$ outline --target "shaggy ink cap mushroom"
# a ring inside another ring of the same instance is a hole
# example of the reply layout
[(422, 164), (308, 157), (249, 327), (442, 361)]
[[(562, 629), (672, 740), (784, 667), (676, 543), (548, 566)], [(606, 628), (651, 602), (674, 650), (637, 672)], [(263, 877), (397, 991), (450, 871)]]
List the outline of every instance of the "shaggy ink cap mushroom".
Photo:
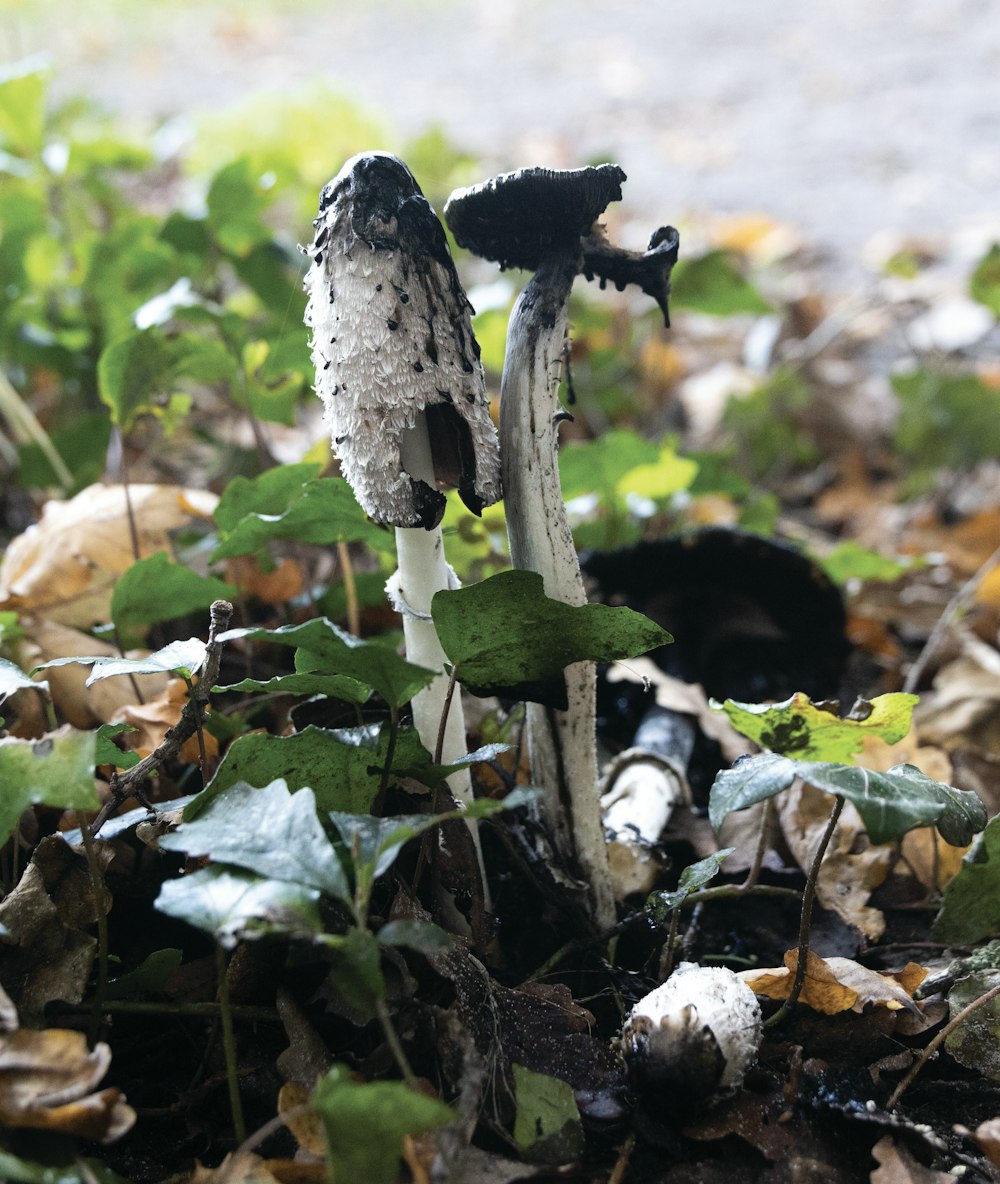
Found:
[(536, 270), (545, 258), (578, 250), (580, 242), (611, 202), (621, 200), (625, 172), (615, 164), (602, 165), (571, 170), (527, 168), (496, 176), (481, 184), (453, 192), (444, 209), (445, 218), (459, 245), (482, 257), (499, 263), (501, 267)]
[(499, 454), (477, 344), (471, 326), (471, 308), (458, 279), (443, 228), (406, 165), (390, 153), (368, 152), (352, 157), (321, 193), (313, 243), (305, 250), (314, 260), (304, 282), (309, 295), (306, 319), (311, 329), (316, 381), (342, 471), (366, 512), (376, 521), (397, 527), (434, 529), (440, 521), (446, 504), (441, 488), (456, 487), (465, 504), (476, 514), (500, 498)]

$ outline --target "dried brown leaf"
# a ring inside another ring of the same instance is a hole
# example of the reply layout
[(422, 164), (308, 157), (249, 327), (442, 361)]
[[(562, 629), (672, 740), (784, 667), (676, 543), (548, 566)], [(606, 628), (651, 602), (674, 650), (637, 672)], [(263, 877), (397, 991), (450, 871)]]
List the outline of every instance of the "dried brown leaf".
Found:
[[(164, 741), (167, 731), (178, 723), (188, 698), (187, 686), (183, 679), (170, 679), (161, 694), (140, 704), (130, 703), (122, 707), (111, 722), (128, 724), (138, 730), (124, 735), (128, 747), (144, 757), (153, 752)], [(190, 763), (197, 763), (200, 758), (200, 750), (197, 736), (191, 736), (180, 749), (179, 756)], [(206, 753), (210, 758), (218, 754), (218, 741), (206, 730), (203, 734)]]
[(870, 1178), (871, 1184), (945, 1184), (954, 1180), (952, 1175), (929, 1168), (919, 1163), (905, 1146), (896, 1143), (891, 1136), (886, 1135), (872, 1148), (872, 1154), (879, 1164), (878, 1168), (872, 1172)]
[[(822, 959), (810, 951), (800, 1001), (823, 1014), (836, 1014), (848, 1010), (861, 1011), (865, 1005), (871, 1004), (893, 1010), (903, 1008), (918, 1011), (911, 994), (926, 976), (927, 970), (911, 962), (898, 974), (883, 974), (862, 966), (850, 959), (835, 957)], [(740, 976), (756, 994), (778, 1000), (787, 998), (793, 982), (798, 959), (796, 950), (789, 950), (784, 957), (784, 967), (740, 972)]]

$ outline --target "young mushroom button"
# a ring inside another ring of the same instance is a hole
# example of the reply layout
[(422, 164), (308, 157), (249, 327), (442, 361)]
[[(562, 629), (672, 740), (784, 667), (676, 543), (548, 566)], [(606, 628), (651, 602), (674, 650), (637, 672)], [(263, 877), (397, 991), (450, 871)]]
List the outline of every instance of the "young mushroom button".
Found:
[[(531, 269), (534, 274), (515, 305), (509, 326), (501, 390), (500, 441), (507, 525), (513, 566), (541, 573), (547, 595), (571, 605), (584, 605), (586, 597), (572, 536), (561, 498), (557, 458), (559, 421), (567, 417), (557, 398), (566, 331), (569, 294), (578, 273), (622, 288), (634, 282), (655, 299), (666, 317), (670, 270), (677, 256), (678, 234), (669, 226), (656, 231), (645, 254), (613, 248), (596, 222), (610, 202), (620, 199), (625, 173), (615, 164), (594, 167), (563, 171), (534, 168), (496, 177), (478, 186), (452, 193), (444, 215), (459, 244), (501, 266)], [(556, 846), (572, 870), (587, 884), (593, 916), (599, 927), (614, 922), (614, 904), (597, 794), (594, 666), (580, 662), (566, 669), (568, 711), (550, 713), (535, 703), (528, 706), (528, 738), (534, 783), (542, 788), (542, 809)]]

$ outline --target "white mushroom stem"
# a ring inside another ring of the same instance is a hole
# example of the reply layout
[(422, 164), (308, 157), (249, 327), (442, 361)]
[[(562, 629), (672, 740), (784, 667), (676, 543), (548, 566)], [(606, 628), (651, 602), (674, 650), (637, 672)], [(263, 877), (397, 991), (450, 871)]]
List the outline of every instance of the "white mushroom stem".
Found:
[[(510, 320), (501, 389), (500, 446), (507, 526), (513, 566), (542, 574), (546, 595), (577, 607), (587, 602), (572, 534), (563, 504), (558, 467), (559, 382), (567, 321), (567, 301), (579, 266), (576, 256), (543, 262), (520, 295)], [(596, 680), (594, 663), (576, 663), (565, 668), (569, 709), (561, 712), (530, 702), (527, 712), (528, 740), (533, 782), (542, 790), (541, 809), (556, 846), (587, 886), (595, 924), (601, 929), (615, 924), (615, 907), (599, 804), (596, 744)]]
[[(440, 526), (430, 529), (397, 527), (395, 531), (398, 569), (385, 588), (393, 607), (402, 614), (406, 657), (413, 664), (441, 672), (410, 701), (414, 724), (425, 748), (434, 755), (446, 706), (449, 677), (443, 672), (446, 661), (431, 615), (431, 602), (437, 591), (457, 587), (457, 578), (445, 558), (443, 536)], [(433, 488), (435, 479), (425, 415), (421, 412), (414, 427), (401, 434), (400, 449), (402, 468), (412, 478), (425, 481)], [(441, 763), (450, 765), (464, 757), (468, 751), (461, 691), (457, 687), (449, 705), (441, 750)], [(448, 786), (460, 805), (468, 804), (474, 797), (469, 769), (463, 767), (448, 777)], [(491, 905), (476, 821), (471, 818), (468, 823), (475, 847), (487, 909)]]

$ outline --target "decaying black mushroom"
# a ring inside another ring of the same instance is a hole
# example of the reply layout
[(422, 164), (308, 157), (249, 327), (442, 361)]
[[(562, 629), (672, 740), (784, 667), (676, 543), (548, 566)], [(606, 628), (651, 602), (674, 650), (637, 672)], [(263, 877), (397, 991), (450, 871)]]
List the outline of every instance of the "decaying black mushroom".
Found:
[[(462, 246), (505, 267), (529, 268), (535, 273), (517, 300), (509, 325), (501, 392), (500, 439), (507, 525), (513, 566), (541, 573), (547, 595), (573, 605), (584, 605), (586, 598), (572, 536), (563, 505), (557, 463), (559, 407), (558, 390), (571, 286), (579, 273), (622, 287), (633, 281), (652, 294), (665, 313), (669, 274), (677, 253), (677, 232), (665, 227), (654, 235), (653, 249), (644, 256), (611, 247), (597, 221), (610, 202), (620, 199), (625, 173), (614, 164), (573, 170), (523, 169), (453, 193), (445, 207), (445, 219)], [(595, 920), (603, 928), (614, 921), (614, 905), (598, 800), (595, 731), (595, 680), (593, 664), (579, 663), (566, 669), (568, 711), (555, 713), (537, 704), (528, 704), (528, 735), (533, 781), (543, 789), (542, 809), (559, 853), (586, 884)]]

